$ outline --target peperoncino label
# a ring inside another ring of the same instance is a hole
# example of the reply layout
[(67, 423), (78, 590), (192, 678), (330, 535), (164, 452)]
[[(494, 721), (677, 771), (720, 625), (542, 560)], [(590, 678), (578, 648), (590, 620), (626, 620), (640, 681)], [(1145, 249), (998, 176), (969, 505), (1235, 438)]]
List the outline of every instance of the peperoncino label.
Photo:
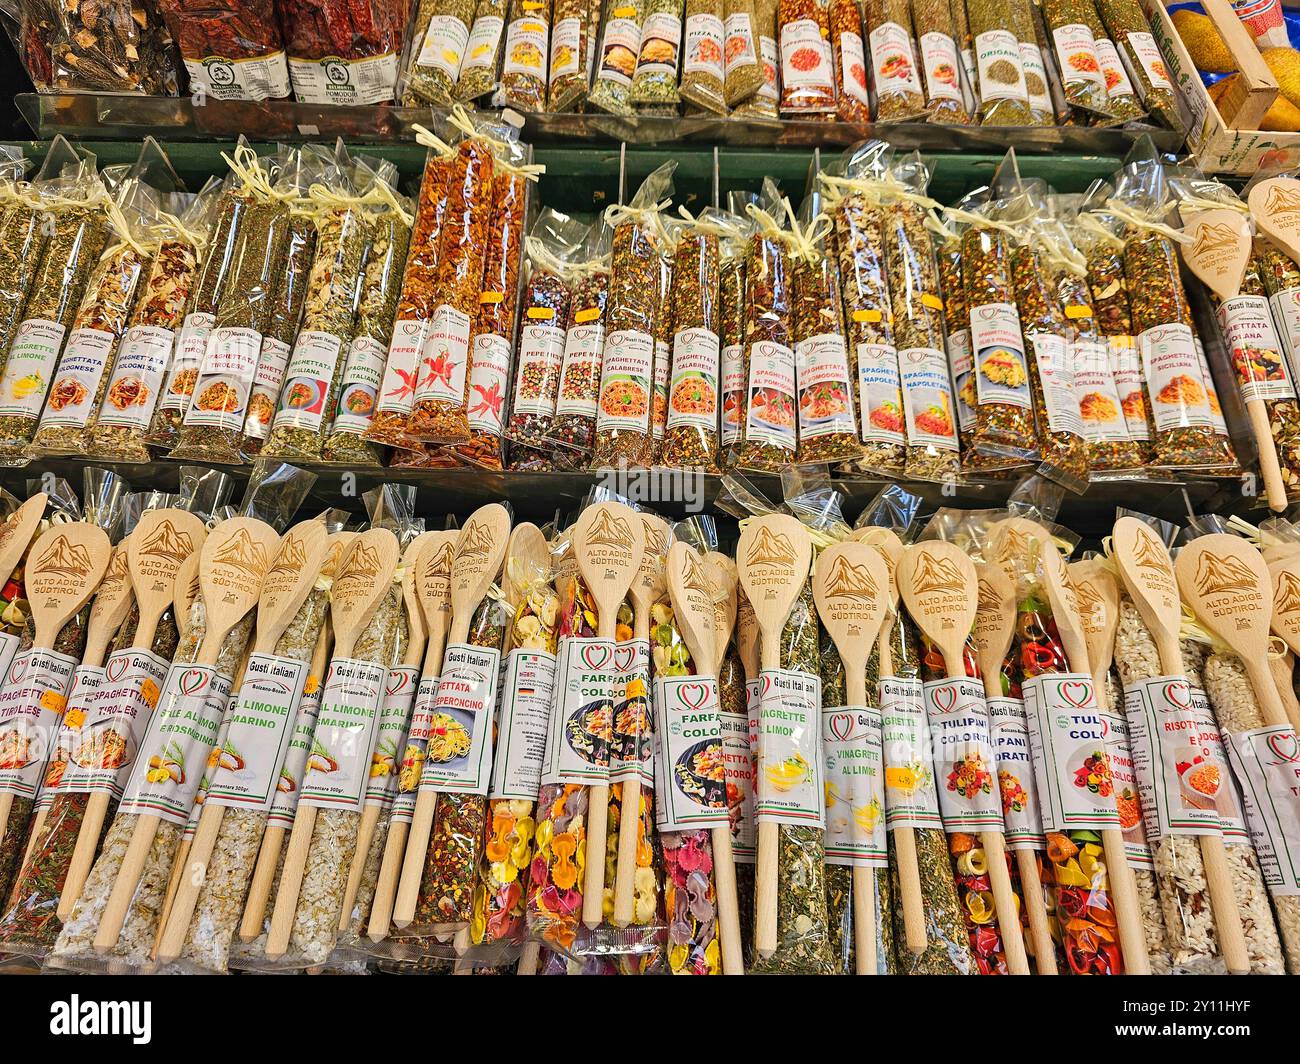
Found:
[(311, 747), (324, 688), (318, 676), (308, 674), (289, 737), (286, 753), (277, 780), (268, 817), (268, 824), (288, 828), (292, 825)]
[(721, 442), (725, 447), (735, 443), (741, 436), (741, 419), (745, 404), (745, 386), (743, 346), (738, 343), (723, 347), (721, 353)]
[(383, 375), (386, 350), (382, 343), (372, 337), (357, 337), (350, 345), (341, 380), (333, 422), (332, 431), (359, 434), (369, 427), (376, 405), (377, 397)]
[(934, 747), (933, 757), (939, 806), (946, 832), (1003, 827), (995, 757), (990, 736), (989, 720), (981, 682), (966, 678), (927, 681), (923, 687), (926, 714)]
[(434, 712), (438, 683), (437, 677), (423, 677), (418, 682), (398, 769), (397, 788), (391, 812), (391, 822), (408, 823), (412, 821), (419, 791)]
[(885, 767), (886, 816), (888, 829), (905, 828), (923, 829), (941, 827), (941, 822), (931, 758), (931, 741), (921, 681), (904, 678), (881, 678), (878, 685)]
[(550, 713), (556, 678), (556, 656), (543, 650), (515, 648), (507, 656), (497, 732), (498, 737), (489, 796), (494, 799), (513, 799), (534, 801), (538, 795), (545, 756)]
[(654, 12), (647, 15), (642, 28), (636, 73), (676, 75), (682, 35), (682, 22), (677, 14), (662, 12)]
[(629, 431), (645, 434), (649, 432), (654, 354), (654, 339), (650, 334), (634, 330), (619, 330), (609, 334), (604, 345), (597, 424), (598, 432)]
[(171, 355), (175, 338), (173, 330), (151, 326), (132, 326), (123, 336), (97, 420), (98, 426), (146, 429), (150, 423)]
[(65, 327), (57, 322), (44, 319), (29, 318), (22, 321), (15, 334), (0, 382), (0, 416), (18, 416), (35, 420), (41, 413), (65, 334)]
[(751, 345), (747, 386), (745, 441), (770, 444), (791, 452), (795, 451), (796, 435), (795, 390), (796, 360), (794, 351), (788, 346), (769, 341), (761, 341)]
[(796, 344), (795, 351), (799, 417), (798, 434), (801, 439), (810, 439), (826, 435), (846, 433), (854, 436), (857, 432), (845, 345), (842, 335), (828, 333), (801, 340)]
[(414, 666), (400, 665), (389, 670), (385, 682), (384, 693), (380, 706), (374, 747), (369, 768), (369, 776), (363, 800), (364, 804), (385, 807), (392, 805), (398, 789), (405, 741), (410, 727), (412, 712), (420, 678), (420, 670)]
[(901, 446), (906, 442), (905, 425), (898, 354), (893, 345), (861, 342), (857, 346), (858, 384), (859, 403), (862, 414), (862, 438), (865, 442)]
[(580, 58), (579, 53), (581, 38), (581, 19), (575, 17), (560, 19), (551, 29), (550, 47), (549, 84), (554, 85), (559, 77), (578, 72)]
[(78, 428), (84, 427), (92, 412), (100, 382), (112, 353), (115, 337), (110, 331), (88, 328), (76, 328), (69, 334), (40, 422), (42, 428), (55, 426)]
[(1191, 329), (1185, 324), (1160, 325), (1147, 330), (1136, 337), (1143, 371), (1151, 399), (1153, 419), (1157, 432), (1188, 427), (1213, 427), (1214, 421)]
[(464, 21), (452, 14), (435, 14), (430, 20), (416, 59), (416, 65), (441, 71), (453, 82), (458, 78), (469, 38), (469, 30)]
[(299, 103), (353, 106), (382, 103), (393, 98), (397, 78), (398, 58), (394, 51), (385, 54), (349, 60), (334, 56), (317, 59), (300, 59), (291, 57), (288, 61), (290, 76), (296, 98)]
[(840, 34), (838, 42), (839, 58), (843, 89), (850, 96), (869, 106), (870, 102), (866, 74), (866, 61), (862, 37), (857, 32), (845, 31)]
[(1125, 687), (1125, 707), (1135, 771), (1143, 795), (1151, 795), (1154, 800), (1142, 803), (1147, 837), (1153, 844), (1168, 835), (1221, 835), (1219, 803), (1224, 800), (1228, 770), (1207, 700), (1194, 689), (1186, 677), (1170, 675), (1136, 682)]
[(437, 792), (486, 795), (490, 781), (493, 745), (493, 726), (501, 659), (499, 649), (468, 644), (451, 644), (447, 647), (435, 701), (420, 789)]
[(184, 417), (184, 425), (239, 430), (243, 425), (245, 408), (262, 346), (262, 333), (252, 329), (231, 327), (214, 328), (209, 335), (204, 357), (194, 387), (192, 399)]
[(885, 22), (872, 29), (869, 36), (876, 92), (881, 97), (893, 94), (919, 95), (921, 91), (911, 39), (911, 31), (894, 22)]
[(309, 663), (273, 654), (253, 653), (249, 657), (239, 692), (226, 716), (216, 766), (212, 774), (206, 801), (215, 805), (267, 811), (275, 794), (308, 668)]
[(956, 451), (958, 447), (957, 432), (953, 416), (953, 400), (945, 353), (935, 348), (906, 348), (898, 353), (907, 439), (910, 446)]
[(638, 778), (644, 786), (654, 786), (652, 709), (650, 703), (650, 647), (647, 639), (634, 639), (616, 644), (614, 659), (612, 735), (609, 778), (612, 783)]
[(1031, 399), (1024, 345), (1017, 308), (1011, 303), (992, 303), (970, 308), (971, 337), (978, 404), (1001, 404), (1030, 409)]
[(528, 324), (522, 325), (512, 413), (549, 417), (555, 413), (556, 391), (551, 385), (559, 376), (565, 348), (565, 331), (554, 324)]
[(1051, 33), (1064, 83), (1068, 85), (1079, 83), (1092, 84), (1104, 91), (1106, 82), (1098, 59), (1093, 32), (1088, 26), (1082, 23), (1071, 23), (1056, 27)]
[(494, 68), (497, 52), (505, 22), (500, 16), (486, 15), (475, 19), (467, 41), (460, 72), (461, 77), (473, 70), (483, 68)]
[(825, 94), (834, 100), (833, 59), (829, 43), (822, 35), (818, 22), (814, 19), (804, 18), (785, 23), (780, 26), (781, 83), (786, 91), (793, 90), (819, 95)]
[(669, 393), (667, 428), (695, 427), (707, 432), (716, 432), (718, 412), (719, 337), (711, 330), (697, 327), (681, 330), (675, 335), (672, 357), (672, 374)]
[(1111, 369), (1108, 345), (1099, 341), (1077, 340), (1069, 348), (1069, 359), (1073, 368), (1074, 386), (1083, 436), (1091, 443), (1110, 443), (1129, 442), (1130, 436), (1117, 385)]
[(685, 46), (683, 68), (684, 74), (703, 74), (721, 81), (724, 77), (724, 26), (721, 18), (712, 13), (698, 13), (687, 16), (685, 27)]
[(606, 23), (602, 44), (602, 50), (597, 79), (611, 81), (623, 85), (630, 85), (635, 68), (634, 60), (639, 51), (641, 36), (641, 26), (634, 18), (614, 17)]
[(388, 669), (376, 663), (350, 658), (336, 658), (331, 661), (325, 682), (310, 751), (306, 763), (299, 804), (320, 808), (359, 811), (374, 746), (379, 706)]
[(377, 408), (379, 413), (409, 414), (413, 408), (416, 385), (422, 370), (418, 364), (430, 323), (417, 319), (400, 319), (395, 323), (388, 351)]
[(199, 60), (184, 59), (192, 94), (201, 93), (216, 100), (242, 100), (257, 101), (288, 97), (290, 90), (290, 79), (288, 65), (283, 50), (239, 60), (217, 55), (205, 56)]
[(974, 363), (969, 329), (961, 329), (950, 332), (947, 337), (946, 345), (949, 368), (956, 397), (956, 406), (959, 430), (964, 431), (974, 428), (976, 417), (976, 383), (973, 376)]
[(1127, 41), (1154, 88), (1172, 90), (1172, 85), (1169, 79), (1163, 55), (1156, 44), (1152, 34), (1145, 32), (1128, 32)]
[(1131, 863), (1148, 868), (1153, 866), (1152, 850), (1146, 836), (1142, 813), (1141, 786), (1135, 767), (1127, 718), (1122, 707), (1117, 711), (1098, 708), (1107, 733), (1107, 748), (1109, 756), (1116, 803), (1126, 855)]
[(294, 428), (310, 432), (318, 431), (325, 416), (325, 404), (342, 347), (340, 338), (332, 334), (316, 330), (303, 330), (298, 333), (285, 374), (285, 383), (280, 395), (279, 408), (274, 418), (273, 429)]
[(232, 681), (209, 666), (182, 663), (170, 669), (159, 703), (150, 718), (119, 808), (128, 813), (157, 816), (169, 823), (182, 826), (187, 822), (210, 755), (217, 741), (221, 722), (229, 700)]
[(1099, 710), (1091, 677), (1085, 674), (1055, 673), (1026, 679), (1022, 687), (1033, 754), (1035, 778), (1045, 831), (1102, 830), (1119, 826), (1104, 723)]
[(718, 687), (715, 678), (688, 676), (658, 677), (655, 682), (655, 731), (659, 745), (656, 767), (656, 815), (659, 831), (670, 832), (729, 826), (724, 746), (718, 704)]
[(880, 710), (874, 707), (857, 706), (837, 708), (823, 708), (821, 712), (821, 735), (825, 777), (826, 826), (825, 851), (827, 864), (882, 868), (888, 867), (886, 829), (883, 742)]
[(1135, 96), (1136, 94), (1123, 62), (1113, 43), (1108, 37), (1103, 36), (1095, 38), (1094, 45), (1098, 60), (1108, 91), (1108, 95), (1112, 98), (1120, 96)]
[(607, 639), (573, 638), (561, 641), (558, 655), (555, 697), (548, 725), (546, 757), (542, 774), (542, 785), (563, 784), (602, 785), (608, 780), (613, 731), (612, 723), (615, 679), (615, 642)]
[(433, 313), (422, 349), (414, 398), (416, 403), (435, 401), (455, 406), (460, 406), (464, 399), (471, 324), (468, 315), (447, 304), (440, 304)]
[(996, 697), (987, 699), (990, 735), (994, 753), (1006, 844), (1010, 849), (1041, 849), (1045, 842), (1034, 774), (1028, 726), (1024, 704), (1019, 698)]
[(760, 679), (756, 820), (763, 822), (824, 828), (825, 822), (825, 797), (823, 785), (823, 766), (819, 748), (820, 728), (820, 678), (809, 674), (788, 669), (763, 670)]
[(1275, 725), (1229, 734), (1227, 747), (1236, 778), (1240, 781), (1246, 818), (1264, 880), (1273, 896), (1300, 896), (1300, 741), (1291, 725)]
[(754, 64), (759, 61), (755, 51), (754, 36), (750, 14), (743, 12), (734, 12), (727, 16), (724, 24), (725, 40), (725, 64), (728, 69)]
[(473, 342), (469, 381), (468, 423), (472, 430), (497, 436), (502, 434), (507, 385), (511, 356), (510, 342), (504, 337), (493, 333), (483, 333), (476, 336)]
[[(755, 762), (749, 714), (729, 712), (720, 708), (719, 721), (722, 735), (729, 817), (732, 837), (733, 856), (742, 863), (753, 863), (756, 850), (756, 839), (754, 819), (755, 784)], [(752, 698), (755, 704), (755, 721), (756, 725), (758, 685), (756, 681), (746, 685), (747, 698)]]
[(1150, 428), (1147, 418), (1148, 407), (1140, 359), (1133, 337), (1125, 335), (1108, 337), (1107, 342), (1111, 365), (1129, 437), (1136, 441), (1145, 441), (1150, 439)]
[(0, 778), (0, 793), (32, 798), (41, 784), (44, 770), (55, 744), (77, 660), (50, 650), (33, 648), (14, 657), (9, 666), (0, 693)]
[(1223, 301), (1218, 308), (1218, 318), (1243, 400), (1287, 399), (1296, 400), (1296, 391), (1288, 373), (1282, 346), (1275, 327), (1268, 300), (1261, 296), (1241, 295)]
[(924, 67), (927, 98), (932, 101), (945, 99), (964, 104), (959, 71), (960, 61), (953, 38), (947, 34), (939, 32), (930, 32), (922, 35), (919, 40), (922, 63)]
[(1082, 435), (1081, 413), (1075, 387), (1073, 367), (1069, 357), (1069, 345), (1064, 337), (1053, 333), (1036, 332), (1030, 334), (1047, 414), (1048, 426), (1051, 432)]
[(602, 359), (605, 342), (604, 324), (594, 321), (573, 326), (566, 331), (559, 390), (555, 411), (558, 416), (596, 417), (598, 409), (598, 396), (602, 370)]
[(978, 35), (974, 40), (980, 95), (985, 103), (1005, 99), (1016, 100), (1027, 105), (1029, 99), (1020, 44), (1014, 33), (1007, 30), (994, 30)]

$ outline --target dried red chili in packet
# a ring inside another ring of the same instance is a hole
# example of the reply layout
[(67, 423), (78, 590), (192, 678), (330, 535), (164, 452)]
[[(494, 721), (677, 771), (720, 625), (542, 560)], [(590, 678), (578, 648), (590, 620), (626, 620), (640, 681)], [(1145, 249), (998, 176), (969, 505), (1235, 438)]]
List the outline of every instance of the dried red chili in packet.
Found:
[[(876, 103), (876, 119), (882, 122), (901, 121), (915, 119), (925, 114), (926, 102), (917, 61), (917, 50), (913, 35), (911, 13), (907, 0), (865, 0), (864, 20), (871, 63), (871, 81)], [(844, 118), (844, 106), (841, 100), (840, 113)], [(831, 11), (834, 18), (836, 8), (833, 3)]]
[(420, 446), (407, 433), (407, 423), (413, 407), (416, 386), (422, 370), (421, 353), (428, 334), (438, 292), (437, 283), (441, 236), (446, 212), (455, 150), (424, 127), (416, 127), (417, 142), (430, 149), (425, 163), (394, 322), (374, 415), (362, 438), (373, 443), (407, 449)]
[(290, 95), (290, 78), (279, 21), (273, 0), (204, 0), (199, 4), (188, 4), (178, 0), (159, 0), (159, 9), (176, 43), (188, 74), (190, 91), (218, 100), (258, 100), (284, 98)]
[(547, 208), (541, 212), (525, 242), (528, 278), (524, 288), (509, 419), (504, 432), (518, 458), (520, 445), (543, 453), (555, 414), (571, 293), (570, 257), (576, 253), (587, 233), (586, 227)]
[(1130, 299), (1132, 327), (1152, 408), (1155, 465), (1165, 469), (1229, 475), (1239, 467), (1229, 441), (1216, 433), (1216, 399), (1204, 370), (1192, 325), (1191, 310), (1180, 275), (1176, 243), (1186, 238), (1163, 222), (1173, 205), (1162, 167), (1156, 159), (1138, 159), (1117, 173), (1115, 194), (1105, 204), (1107, 211), (1125, 223), (1123, 262)]
[(836, 115), (839, 121), (865, 123), (871, 120), (870, 97), (867, 82), (866, 54), (864, 48), (862, 19), (856, 0), (830, 0), (828, 7), (829, 38), (835, 61), (837, 99)]
[(470, 0), (420, 0), (416, 7), (409, 30), (410, 45), (406, 68), (403, 72), (403, 103), (407, 106), (418, 106), (423, 103), (447, 106), (451, 104), (468, 47), (472, 9)]
[(471, 337), (470, 350), (468, 423), (470, 428), (470, 441), (455, 447), (456, 456), (472, 465), (499, 470), (504, 466), (504, 425), (514, 351), (524, 224), (528, 205), (529, 185), (544, 169), (539, 166), (520, 166), (498, 158), (494, 180), (494, 211), (479, 308)]
[(753, 227), (749, 218), (732, 214), (734, 231), (720, 242), (719, 327), (720, 358), (719, 377), (719, 465), (725, 464), (739, 438), (745, 406), (744, 350), (745, 276), (749, 239)]
[[(929, 121), (950, 124), (970, 124), (972, 117), (963, 89), (963, 68), (958, 46), (958, 32), (952, 12), (946, 0), (923, 0), (911, 6), (912, 22), (924, 84)], [(964, 2), (958, 0), (957, 6), (961, 7), (963, 22), (965, 17)]]
[(949, 372), (953, 384), (959, 443), (963, 455), (971, 452), (971, 439), (976, 421), (977, 396), (970, 336), (970, 321), (963, 280), (961, 243), (960, 235), (946, 228), (936, 253), (944, 305), (945, 343)]
[(323, 4), (315, 0), (276, 0), (283, 29), (291, 83), (298, 103), (364, 105), (394, 100), (398, 70), (398, 54), (402, 47), (407, 8), (380, 0), (350, 0), (346, 3)]
[(551, 0), (511, 0), (506, 31), (502, 71), (499, 88), (494, 100), (497, 105), (527, 112), (541, 111), (545, 108), (547, 96), (547, 71), (551, 10)]
[(654, 382), (654, 355), (659, 306), (660, 250), (667, 238), (660, 216), (672, 194), (672, 175), (676, 164), (670, 161), (648, 176), (628, 206), (609, 207), (604, 220), (613, 230), (611, 277), (592, 463), (593, 467), (612, 466), (643, 467), (650, 465), (653, 442), (651, 431)]
[(781, 86), (780, 111), (783, 116), (830, 114), (835, 112), (837, 99), (828, 14), (821, 0), (779, 0), (777, 22), (780, 32), (780, 62)]

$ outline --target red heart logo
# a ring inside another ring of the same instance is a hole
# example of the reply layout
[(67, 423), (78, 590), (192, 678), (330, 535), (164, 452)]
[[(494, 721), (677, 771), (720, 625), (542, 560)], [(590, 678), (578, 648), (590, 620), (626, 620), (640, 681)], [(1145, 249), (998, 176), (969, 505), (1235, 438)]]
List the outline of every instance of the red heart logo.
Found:
[(957, 691), (955, 686), (948, 685), (935, 688), (932, 695), (933, 702), (941, 713), (949, 713), (955, 708), (957, 700)]
[(605, 644), (596, 643), (584, 646), (581, 652), (581, 658), (585, 666), (592, 671), (602, 671), (610, 661), (612, 656), (611, 648)]
[(1083, 681), (1066, 681), (1060, 685), (1059, 690), (1065, 701), (1076, 708), (1083, 708), (1091, 702), (1093, 697), (1093, 690), (1090, 683)]
[(637, 656), (635, 646), (630, 644), (619, 644), (614, 651), (614, 661), (616, 670), (623, 673), (631, 671), (634, 666)]
[(829, 717), (827, 723), (828, 728), (834, 738), (840, 741), (846, 740), (853, 731), (853, 716), (849, 713), (836, 713)]
[(1174, 680), (1165, 685), (1164, 692), (1166, 699), (1175, 707), (1185, 710), (1190, 708), (1192, 704), (1190, 686), (1186, 680)]
[(1300, 742), (1294, 732), (1287, 732), (1270, 735), (1266, 741), (1269, 748), (1281, 761), (1291, 763), (1300, 761)]
[(106, 666), (106, 677), (111, 681), (116, 682), (126, 673), (129, 662), (127, 656), (115, 656), (110, 658)]
[(701, 683), (683, 683), (679, 689), (679, 696), (682, 702), (694, 710), (700, 709), (708, 699), (709, 694), (708, 685)]
[(178, 686), (182, 694), (188, 696), (199, 692), (208, 685), (209, 675), (205, 670), (195, 669), (188, 669), (181, 675)]
[(764, 674), (761, 678), (761, 685), (760, 700), (766, 698), (774, 685), (774, 680), (772, 676), (768, 674)]
[(412, 680), (410, 672), (404, 669), (391, 671), (387, 675), (385, 687), (387, 695), (391, 697), (403, 691), (411, 686)]

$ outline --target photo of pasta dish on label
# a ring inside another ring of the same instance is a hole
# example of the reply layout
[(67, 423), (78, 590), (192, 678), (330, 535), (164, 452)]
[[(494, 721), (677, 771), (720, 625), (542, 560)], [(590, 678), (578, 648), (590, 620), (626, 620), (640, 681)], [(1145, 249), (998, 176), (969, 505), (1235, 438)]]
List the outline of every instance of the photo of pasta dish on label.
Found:
[(725, 801), (726, 789), (724, 770), (725, 764), (722, 747), (714, 740), (705, 740), (696, 744), (680, 755), (674, 767), (674, 777), (679, 789), (702, 804), (720, 805)]
[(573, 713), (566, 723), (565, 738), (572, 750), (585, 761), (595, 765), (608, 763), (609, 753), (613, 738), (612, 717), (609, 703), (603, 700), (585, 704)]

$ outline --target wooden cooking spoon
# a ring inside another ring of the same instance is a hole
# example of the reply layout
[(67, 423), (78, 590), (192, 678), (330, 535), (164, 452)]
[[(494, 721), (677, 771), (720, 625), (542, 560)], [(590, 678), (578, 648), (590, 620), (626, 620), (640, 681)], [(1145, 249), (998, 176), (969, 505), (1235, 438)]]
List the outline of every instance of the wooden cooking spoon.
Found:
[[(445, 650), (467, 640), (473, 616), (501, 569), (509, 538), (510, 515), (502, 505), (494, 503), (480, 508), (472, 514), (459, 534), (453, 554), (450, 581), (451, 621)], [(399, 928), (406, 927), (414, 919), (439, 792), (421, 787), (417, 796), (393, 909), (393, 923)]]
[[(783, 629), (807, 581), (812, 557), (812, 544), (807, 528), (791, 515), (773, 514), (747, 521), (737, 547), (738, 580), (753, 611), (759, 634), (761, 672), (781, 669), (781, 638)], [(755, 890), (755, 949), (760, 957), (767, 960), (778, 947), (779, 823), (760, 819), (757, 825), (758, 849)], [(763, 731), (760, 717), (757, 784), (760, 802), (767, 788), (765, 784)]]
[[(598, 617), (597, 639), (614, 640), (616, 631), (617, 611), (640, 571), (645, 548), (645, 528), (639, 514), (623, 504), (609, 502), (587, 507), (577, 521), (573, 535), (573, 551), (579, 572), (595, 603)], [(582, 920), (590, 928), (598, 927), (602, 919), (609, 785), (594, 785), (588, 790), (587, 855), (584, 884)], [(637, 810), (626, 813), (622, 831), (637, 834)]]
[[(249, 653), (265, 657), (273, 655), (281, 637), (305, 602), (316, 580), (328, 548), (328, 533), (322, 521), (312, 519), (298, 523), (286, 532), (263, 580), (258, 605), (256, 637)], [(166, 925), (162, 927), (158, 956), (163, 964), (178, 958), (184, 945), (190, 922), (225, 815), (226, 806), (210, 799), (204, 802), (189, 850), (187, 871), (179, 880)], [(235, 712), (240, 714), (239, 703), (245, 699), (258, 700), (258, 679), (245, 672), (240, 682)], [(273, 764), (269, 785), (271, 794), (282, 764)], [(292, 723), (296, 702), (283, 726), (287, 729)], [(308, 662), (302, 662), (304, 679)]]
[[(863, 542), (850, 541), (831, 545), (819, 555), (813, 579), (813, 592), (820, 621), (836, 646), (845, 672), (847, 703), (849, 707), (865, 707), (867, 703), (866, 669), (869, 657), (889, 609), (889, 572), (879, 553)], [(854, 864), (852, 868), (854, 928), (858, 975), (877, 974), (874, 871), (867, 866)]]
[[(1300, 646), (1300, 552), (1275, 552), (1270, 559), (1268, 552), (1264, 554), (1272, 580), (1273, 613), (1271, 620), (1271, 631), (1283, 641), (1294, 656)], [(1291, 682), (1291, 668), (1285, 668), (1285, 658), (1272, 658), (1272, 665), (1280, 690), (1292, 691), (1290, 699), (1283, 692), (1283, 703), (1292, 726), (1300, 729), (1300, 707), (1295, 704), (1295, 697)]]
[[(898, 582), (901, 596), (913, 620), (925, 635), (940, 651), (948, 680), (966, 679), (964, 651), (977, 613), (977, 582), (974, 564), (962, 550), (951, 543), (937, 541), (912, 545), (906, 549), (898, 569)], [(1005, 843), (1000, 830), (987, 829), (979, 833), (988, 863), (988, 871), (1009, 971), (1013, 974), (1029, 974), (1029, 969), (1017, 907), (1006, 861)]]
[[(975, 566), (978, 585), (977, 609), (973, 634), (986, 700), (1002, 699), (1001, 672), (1015, 633), (1016, 611), (1015, 586), (999, 565), (981, 562)], [(1057, 975), (1055, 955), (1036, 856), (1033, 850), (1017, 848), (1014, 852), (1022, 884), (1022, 897), (1028, 919), (1037, 973), (1041, 975)]]

